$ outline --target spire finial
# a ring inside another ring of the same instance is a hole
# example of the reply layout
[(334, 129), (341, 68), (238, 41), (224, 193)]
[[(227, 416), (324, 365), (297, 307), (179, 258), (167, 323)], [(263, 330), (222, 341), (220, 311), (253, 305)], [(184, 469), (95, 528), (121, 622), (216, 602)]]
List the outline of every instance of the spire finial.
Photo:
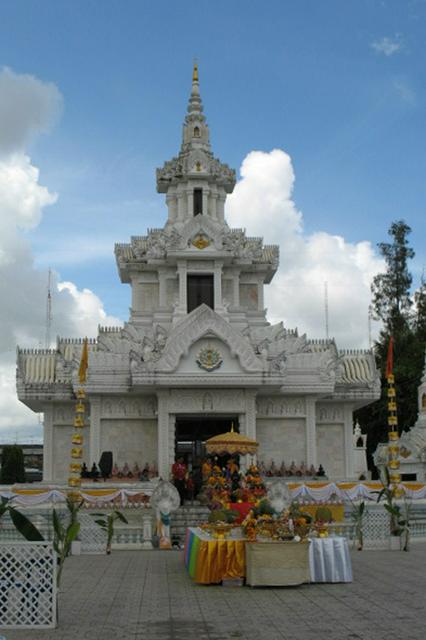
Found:
[(199, 80), (198, 69), (198, 65), (197, 60), (198, 59), (194, 58), (193, 67), (193, 72), (192, 81), (194, 82), (198, 82)]

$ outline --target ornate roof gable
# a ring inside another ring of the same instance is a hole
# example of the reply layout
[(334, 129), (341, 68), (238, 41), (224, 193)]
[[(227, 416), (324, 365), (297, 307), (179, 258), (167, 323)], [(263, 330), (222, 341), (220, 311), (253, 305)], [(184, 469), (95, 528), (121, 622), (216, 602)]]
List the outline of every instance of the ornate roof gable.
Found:
[(206, 305), (201, 305), (181, 321), (172, 331), (169, 335), (161, 357), (153, 366), (153, 370), (159, 373), (169, 373), (176, 370), (182, 357), (186, 355), (191, 345), (204, 336), (215, 336), (224, 342), (229, 348), (232, 355), (238, 357), (241, 366), (247, 373), (259, 373), (263, 371), (263, 361), (257, 357), (250, 343), (236, 330), (220, 316)]

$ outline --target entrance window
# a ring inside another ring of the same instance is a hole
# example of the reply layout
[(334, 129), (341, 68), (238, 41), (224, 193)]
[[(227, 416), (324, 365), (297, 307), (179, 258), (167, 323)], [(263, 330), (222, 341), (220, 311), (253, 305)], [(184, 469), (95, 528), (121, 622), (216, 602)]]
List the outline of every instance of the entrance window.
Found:
[(193, 215), (195, 216), (203, 213), (202, 191), (203, 190), (198, 188), (193, 190)]
[(201, 275), (187, 275), (187, 309), (189, 313), (203, 303), (213, 309), (214, 307), (214, 275), (205, 274)]

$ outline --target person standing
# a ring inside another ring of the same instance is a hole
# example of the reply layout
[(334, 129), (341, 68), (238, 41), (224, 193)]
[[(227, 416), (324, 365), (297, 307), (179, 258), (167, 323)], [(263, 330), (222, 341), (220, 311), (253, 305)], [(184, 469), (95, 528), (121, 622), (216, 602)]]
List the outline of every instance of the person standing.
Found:
[(182, 457), (179, 457), (176, 462), (172, 466), (172, 473), (173, 483), (176, 488), (178, 492), (180, 497), (181, 503), (183, 506), (185, 495), (185, 480), (187, 472), (187, 468)]

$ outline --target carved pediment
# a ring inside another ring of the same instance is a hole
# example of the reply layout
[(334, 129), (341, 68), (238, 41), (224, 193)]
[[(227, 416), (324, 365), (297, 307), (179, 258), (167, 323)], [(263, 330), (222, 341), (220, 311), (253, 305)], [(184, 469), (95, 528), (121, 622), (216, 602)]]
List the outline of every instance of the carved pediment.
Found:
[[(202, 214), (199, 214), (188, 222), (187, 222), (181, 231), (182, 247), (202, 249), (203, 248), (214, 248), (218, 250), (222, 249), (221, 233), (222, 235), (222, 225), (220, 225), (207, 216), (203, 216)], [(203, 247), (198, 245), (200, 239), (209, 243)]]
[(228, 346), (232, 356), (237, 357), (243, 370), (250, 373), (258, 373), (263, 371), (263, 364), (261, 359), (257, 357), (251, 345), (245, 338), (214, 311), (205, 305), (201, 305), (178, 324), (169, 335), (162, 354), (152, 369), (158, 372), (171, 372), (176, 371), (181, 358), (187, 355), (191, 346), (201, 338), (206, 336), (218, 338)]

